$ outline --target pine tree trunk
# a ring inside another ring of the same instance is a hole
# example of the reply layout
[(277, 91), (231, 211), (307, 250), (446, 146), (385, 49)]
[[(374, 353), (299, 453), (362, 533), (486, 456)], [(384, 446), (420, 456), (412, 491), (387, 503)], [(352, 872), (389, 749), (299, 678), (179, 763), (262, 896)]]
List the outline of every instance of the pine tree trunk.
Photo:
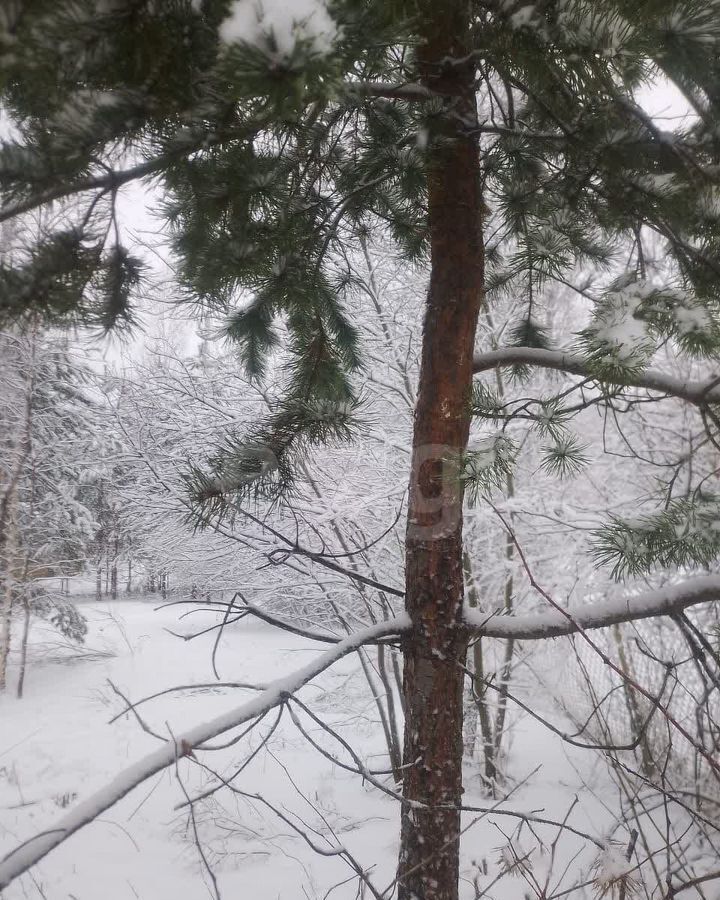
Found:
[(462, 491), (456, 467), (468, 441), (473, 350), (483, 285), (483, 256), (479, 156), (475, 136), (459, 131), (461, 119), (470, 131), (476, 121), (473, 61), (448, 66), (443, 60), (467, 58), (468, 4), (462, 0), (428, 5), (426, 43), (418, 49), (423, 83), (448, 97), (447, 137), (430, 152), (428, 183), (431, 271), (424, 326), (422, 356), (414, 429), (406, 547), (406, 606), (415, 626), (404, 647), (404, 683), (406, 714), (404, 799), (402, 818), (398, 900), (455, 900), (458, 896), (460, 810), (462, 791), (463, 671), (469, 638), (463, 624)]

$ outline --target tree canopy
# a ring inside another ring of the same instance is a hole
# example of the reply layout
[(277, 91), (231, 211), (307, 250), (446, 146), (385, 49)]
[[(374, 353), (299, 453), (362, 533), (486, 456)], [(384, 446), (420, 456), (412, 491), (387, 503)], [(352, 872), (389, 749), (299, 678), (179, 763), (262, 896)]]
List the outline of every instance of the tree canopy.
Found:
[[(431, 7), (408, 2), (305, 2), (287, 11), (275, 3), (170, 0), (166, 2), (75, 2), (58, 5), (37, 0), (15, 4), (4, 15), (0, 70), (3, 103), (15, 127), (0, 148), (3, 221), (35, 210), (42, 227), (29, 231), (0, 271), (0, 310), (5, 323), (38, 314), (48, 321), (117, 327), (131, 321), (152, 274), (117, 214), (117, 196), (131, 181), (142, 181), (161, 196), (160, 223), (178, 266), (177, 300), (222, 317), (251, 377), (261, 377), (271, 356), (285, 365), (286, 389), (282, 402), (254, 433), (224, 447), (209, 472), (196, 472), (195, 495), (207, 505), (231, 490), (283, 491), (292, 481), (296, 451), (329, 440), (349, 438), (357, 421), (362, 350), (352, 312), (353, 275), (347, 257), (369, 231), (381, 232), (408, 260), (423, 261), (429, 252), (426, 181), (439, 149), (459, 133), (478, 138), (486, 213), (486, 293), (511, 292), (524, 298), (524, 310), (510, 337), (513, 345), (545, 347), (538, 298), (575, 277), (579, 267), (593, 274), (593, 324), (581, 338), (589, 373), (621, 381), (670, 337), (684, 353), (711, 355), (718, 347), (718, 93), (715, 83), (720, 28), (715, 3), (473, 2), (467, 28), (460, 21), (456, 43), (464, 52), (436, 62), (428, 82), (417, 55)], [(680, 88), (693, 113), (668, 131), (642, 110), (637, 91), (662, 77)], [(443, 73), (470, 66), (479, 110), (477, 121), (466, 121)]]

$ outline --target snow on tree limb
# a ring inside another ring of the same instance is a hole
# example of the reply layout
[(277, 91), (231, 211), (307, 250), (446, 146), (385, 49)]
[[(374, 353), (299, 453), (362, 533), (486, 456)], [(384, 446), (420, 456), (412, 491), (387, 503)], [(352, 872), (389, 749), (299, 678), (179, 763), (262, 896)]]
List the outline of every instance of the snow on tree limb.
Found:
[(394, 99), (420, 101), (432, 100), (442, 95), (419, 83), (405, 82), (383, 82), (361, 81), (347, 81), (342, 84), (347, 93), (355, 93), (364, 97), (378, 97), (386, 99)]
[[(574, 352), (525, 347), (508, 347), (474, 356), (473, 372), (477, 374), (500, 367), (523, 364), (550, 369), (589, 378), (599, 377), (590, 360)], [(657, 370), (647, 369), (640, 371), (628, 371), (624, 383), (630, 386), (665, 393), (699, 406), (713, 402), (720, 402), (720, 386), (715, 378), (704, 381), (689, 381), (673, 377)]]
[(207, 741), (245, 723), (282, 703), (288, 695), (298, 690), (337, 661), (362, 646), (379, 638), (404, 633), (410, 626), (410, 620), (405, 614), (392, 619), (374, 624), (343, 639), (300, 669), (271, 683), (262, 693), (241, 706), (222, 714), (179, 735), (125, 769), (108, 784), (78, 804), (52, 828), (46, 830), (25, 841), (0, 860), (0, 891), (6, 887), (74, 833), (92, 821), (153, 775), (174, 764), (179, 757), (187, 755), (194, 748), (200, 748)]
[(689, 579), (680, 583), (634, 595), (609, 598), (592, 605), (568, 608), (566, 616), (556, 610), (523, 615), (507, 616), (483, 612), (474, 608), (466, 608), (464, 614), (465, 621), (484, 636), (498, 638), (511, 638), (519, 640), (536, 640), (572, 634), (582, 630), (602, 628), (615, 624), (660, 616), (676, 614), (691, 606), (720, 599), (720, 575), (708, 575)]

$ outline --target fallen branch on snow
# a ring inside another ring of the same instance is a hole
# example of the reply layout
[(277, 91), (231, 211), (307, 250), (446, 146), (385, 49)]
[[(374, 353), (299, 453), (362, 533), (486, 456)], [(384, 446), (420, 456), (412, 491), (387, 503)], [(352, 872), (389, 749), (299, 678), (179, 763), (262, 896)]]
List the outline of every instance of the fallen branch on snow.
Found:
[(298, 690), (337, 661), (365, 644), (386, 636), (402, 634), (410, 628), (410, 619), (402, 615), (393, 619), (372, 625), (339, 641), (307, 665), (272, 683), (256, 697), (237, 708), (222, 714), (179, 735), (121, 772), (107, 785), (80, 803), (60, 820), (54, 828), (42, 832), (25, 841), (0, 860), (0, 891), (6, 887), (69, 837), (96, 818), (153, 775), (175, 764), (178, 757), (186, 756), (194, 748), (251, 720), (284, 702), (287, 696)]

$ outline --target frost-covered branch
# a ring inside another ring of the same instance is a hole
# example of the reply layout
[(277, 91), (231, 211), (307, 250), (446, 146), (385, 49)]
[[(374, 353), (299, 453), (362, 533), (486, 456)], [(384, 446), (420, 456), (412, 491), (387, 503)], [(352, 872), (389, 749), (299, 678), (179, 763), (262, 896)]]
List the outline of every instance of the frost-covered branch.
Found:
[(121, 772), (108, 784), (79, 804), (53, 827), (40, 833), (21, 844), (0, 861), (0, 890), (40, 861), (44, 856), (74, 833), (92, 821), (153, 775), (175, 764), (178, 757), (186, 756), (195, 748), (259, 716), (284, 702), (287, 697), (298, 690), (337, 661), (362, 646), (379, 638), (404, 633), (410, 626), (409, 619), (404, 615), (375, 624), (344, 638), (305, 666), (273, 682), (259, 695), (241, 706), (222, 714), (179, 735)]
[[(589, 359), (571, 352), (527, 347), (508, 347), (474, 356), (473, 372), (477, 374), (505, 366), (526, 365), (559, 371), (592, 379), (599, 379), (597, 369)], [(706, 381), (690, 381), (677, 378), (654, 369), (632, 370), (623, 373), (623, 385), (655, 391), (679, 398), (698, 406), (720, 402), (720, 385), (715, 377)]]
[(629, 596), (609, 598), (595, 604), (568, 608), (566, 615), (555, 609), (544, 612), (512, 616), (483, 612), (473, 608), (467, 608), (464, 615), (465, 621), (483, 636), (498, 638), (512, 638), (520, 640), (536, 640), (572, 634), (581, 631), (606, 627), (624, 622), (676, 614), (694, 605), (720, 599), (720, 575), (708, 575), (689, 579), (678, 584)]

